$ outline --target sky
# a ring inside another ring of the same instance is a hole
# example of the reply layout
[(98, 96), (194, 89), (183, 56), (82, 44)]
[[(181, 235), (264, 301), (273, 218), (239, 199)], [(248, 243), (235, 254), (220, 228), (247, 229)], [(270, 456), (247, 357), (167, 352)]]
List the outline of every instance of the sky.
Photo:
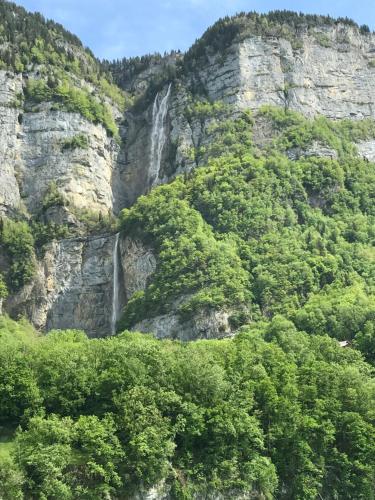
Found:
[(283, 9), (342, 17), (350, 17), (360, 24), (366, 24), (375, 31), (375, 0), (206, 0), (13, 0), (28, 10), (41, 12), (44, 16), (58, 22), (81, 39), (84, 45), (89, 47), (98, 58), (113, 59), (134, 56), (157, 52), (163, 53), (172, 49), (185, 51), (212, 24), (221, 17), (243, 11), (251, 11), (266, 12), (277, 9)]

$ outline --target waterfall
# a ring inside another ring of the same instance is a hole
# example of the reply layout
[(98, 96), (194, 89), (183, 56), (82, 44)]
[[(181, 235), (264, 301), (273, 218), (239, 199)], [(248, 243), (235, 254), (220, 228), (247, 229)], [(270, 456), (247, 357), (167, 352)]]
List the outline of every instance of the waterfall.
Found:
[(159, 93), (156, 95), (153, 106), (152, 121), (151, 144), (150, 158), (149, 177), (150, 186), (154, 186), (158, 179), (160, 170), (162, 154), (166, 139), (165, 121), (168, 108), (168, 102), (171, 89), (171, 85), (170, 83), (166, 94), (161, 100)]
[(115, 239), (113, 249), (113, 274), (112, 297), (112, 306), (111, 329), (111, 333), (114, 334), (116, 333), (116, 328), (117, 318), (119, 306), (119, 276), (118, 278), (119, 272), (119, 254), (118, 249), (119, 237), (119, 233), (115, 234)]

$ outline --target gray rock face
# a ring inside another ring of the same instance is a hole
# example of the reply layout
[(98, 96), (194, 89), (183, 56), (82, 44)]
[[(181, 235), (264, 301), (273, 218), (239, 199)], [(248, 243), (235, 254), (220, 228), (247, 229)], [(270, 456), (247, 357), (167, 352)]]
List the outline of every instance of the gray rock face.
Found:
[(318, 143), (314, 142), (308, 149), (295, 148), (287, 150), (287, 156), (292, 160), (297, 160), (301, 158), (316, 157), (320, 157), (324, 158), (324, 157), (332, 159), (337, 159), (338, 155), (336, 151), (330, 148)]
[(240, 108), (256, 109), (263, 104), (272, 104), (278, 106), (286, 106), (309, 116), (319, 113), (331, 118), (360, 117), (374, 116), (374, 88), (372, 83), (375, 73), (375, 69), (370, 62), (374, 58), (375, 40), (374, 35), (363, 36), (354, 28), (342, 25), (331, 27), (322, 27), (303, 33), (298, 37), (302, 48), (294, 49), (290, 41), (278, 38), (256, 36), (251, 37), (232, 47), (223, 61), (219, 54), (214, 56), (210, 64), (201, 71), (200, 76), (205, 85), (211, 99), (221, 99), (234, 104)]
[(186, 301), (189, 297), (181, 297), (172, 305), (170, 313), (143, 320), (133, 326), (132, 330), (145, 333), (151, 332), (157, 337), (161, 339), (166, 338), (172, 338), (187, 341), (201, 339), (224, 338), (232, 335), (233, 331), (229, 321), (230, 311), (221, 310), (219, 311), (212, 310), (200, 311), (195, 314), (187, 321), (182, 321), (176, 311), (181, 304)]
[(152, 107), (139, 115), (127, 114), (128, 124), (126, 134), (124, 157), (123, 161), (125, 165), (120, 174), (120, 182), (123, 187), (124, 193), (123, 202), (124, 206), (131, 206), (139, 196), (148, 192), (149, 188), (148, 182), (149, 176), (151, 142), (152, 120)]
[(357, 148), (359, 156), (360, 156), (368, 160), (368, 161), (375, 162), (375, 142), (374, 140), (370, 140), (368, 141), (363, 141), (357, 144)]
[[(90, 123), (78, 114), (51, 110), (49, 104), (42, 104), (37, 112), (23, 112), (18, 106), (17, 101), (22, 93), (22, 77), (5, 71), (0, 71), (0, 123), (1, 127), (0, 142), (0, 211), (5, 213), (14, 210), (26, 210), (33, 215), (41, 209), (43, 198), (52, 182), (56, 183), (59, 191), (72, 207), (106, 214), (113, 211), (114, 205), (113, 185), (119, 148), (115, 140), (108, 137), (106, 132), (102, 126)], [(88, 141), (88, 148), (65, 149), (63, 145), (77, 135), (85, 136)]]
[[(79, 114), (45, 110), (37, 113), (25, 113), (23, 120), (22, 133), (19, 146), (21, 152), (22, 166), (20, 183), (23, 197), (29, 211), (34, 214), (41, 205), (42, 199), (52, 181), (56, 182), (59, 190), (62, 194), (71, 204), (79, 209), (85, 209), (107, 213), (113, 209), (112, 188), (112, 174), (115, 163), (116, 147), (112, 139), (109, 139), (103, 127), (92, 124), (83, 119)], [(64, 150), (64, 142), (78, 135), (87, 137), (89, 144), (87, 149), (71, 149)]]
[(129, 300), (136, 292), (144, 290), (148, 283), (149, 278), (155, 270), (156, 266), (156, 260), (154, 255), (150, 249), (146, 248), (142, 242), (126, 237), (120, 241), (120, 249), (126, 300)]
[[(59, 329), (74, 328), (84, 330), (92, 336), (102, 336), (109, 335), (111, 330), (113, 275), (113, 255), (114, 235), (97, 237), (68, 239), (48, 244), (44, 257), (40, 260), (36, 277), (32, 284), (28, 285), (18, 294), (7, 301), (7, 310), (13, 314), (24, 314), (29, 317), (35, 326), (40, 329)], [(124, 306), (124, 292), (121, 278), (119, 304)]]
[(6, 213), (9, 209), (20, 208), (21, 202), (17, 177), (18, 166), (20, 157), (18, 145), (18, 135), (20, 128), (18, 120), (19, 111), (14, 107), (14, 102), (18, 93), (22, 92), (22, 84), (20, 78), (4, 71), (0, 71), (0, 159), (0, 213)]
[[(39, 330), (75, 328), (84, 330), (91, 336), (102, 336), (109, 335), (111, 331), (112, 313), (113, 272), (114, 268), (113, 251), (115, 236), (108, 235), (84, 238), (73, 238), (53, 242), (46, 247), (44, 256), (38, 262), (36, 276), (32, 283), (26, 286), (16, 295), (9, 298), (6, 302), (6, 310), (14, 316), (21, 314), (27, 316)], [(134, 293), (145, 289), (149, 278), (156, 268), (156, 259), (152, 252), (141, 242), (125, 236), (120, 238), (119, 247), (120, 251), (119, 280), (119, 309), (121, 310)]]

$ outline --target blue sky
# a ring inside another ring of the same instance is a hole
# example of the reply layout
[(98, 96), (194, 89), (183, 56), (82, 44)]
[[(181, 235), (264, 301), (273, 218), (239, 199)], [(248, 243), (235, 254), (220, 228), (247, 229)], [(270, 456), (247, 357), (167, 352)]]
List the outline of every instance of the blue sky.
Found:
[(14, 0), (19, 4), (32, 11), (39, 11), (45, 16), (61, 23), (70, 31), (79, 36), (85, 45), (91, 48), (97, 57), (110, 59), (167, 51), (174, 49), (186, 50), (208, 27), (220, 17), (242, 11), (255, 10), (261, 12), (277, 9), (284, 9), (352, 18), (360, 24), (367, 24), (375, 31), (375, 0), (318, 0), (314, 1), (296, 0), (77, 0)]

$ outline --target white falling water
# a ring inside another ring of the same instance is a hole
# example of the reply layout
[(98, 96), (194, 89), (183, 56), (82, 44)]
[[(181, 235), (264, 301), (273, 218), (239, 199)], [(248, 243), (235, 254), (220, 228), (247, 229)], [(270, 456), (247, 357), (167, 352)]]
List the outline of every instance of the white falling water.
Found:
[(162, 154), (166, 139), (165, 121), (168, 109), (168, 102), (171, 89), (171, 85), (170, 83), (166, 94), (160, 101), (160, 97), (159, 93), (156, 95), (153, 106), (152, 123), (151, 144), (150, 159), (149, 178), (150, 186), (155, 185), (158, 179), (160, 170)]
[(116, 327), (119, 304), (118, 296), (119, 294), (119, 284), (118, 280), (119, 270), (119, 254), (118, 249), (119, 237), (119, 233), (116, 233), (113, 249), (113, 275), (112, 298), (112, 308), (111, 329), (111, 333), (114, 334), (116, 333)]

